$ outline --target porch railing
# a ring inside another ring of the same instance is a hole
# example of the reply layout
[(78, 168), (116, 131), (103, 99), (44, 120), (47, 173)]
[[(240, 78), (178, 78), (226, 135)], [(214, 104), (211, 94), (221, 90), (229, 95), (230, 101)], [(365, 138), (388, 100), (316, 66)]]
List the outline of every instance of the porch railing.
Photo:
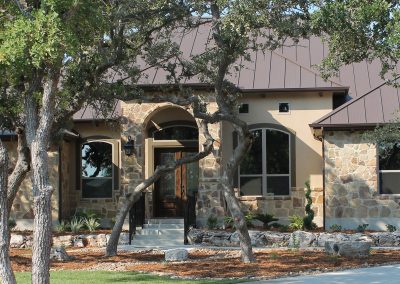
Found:
[(132, 240), (132, 236), (136, 234), (136, 227), (139, 226), (143, 227), (145, 220), (145, 197), (144, 193), (142, 193), (140, 198), (136, 201), (132, 207), (129, 212), (129, 245), (131, 245)]
[(196, 227), (196, 216), (195, 209), (197, 196), (198, 195), (194, 194), (191, 196), (187, 196), (187, 200), (185, 204), (184, 217), (184, 245), (188, 244), (188, 233), (191, 227), (193, 228)]

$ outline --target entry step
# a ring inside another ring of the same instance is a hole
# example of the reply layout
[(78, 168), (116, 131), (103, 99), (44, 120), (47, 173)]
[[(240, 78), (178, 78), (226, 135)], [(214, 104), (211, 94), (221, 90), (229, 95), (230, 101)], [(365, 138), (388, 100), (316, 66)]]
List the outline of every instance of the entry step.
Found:
[(150, 219), (146, 219), (145, 221), (145, 224), (150, 224), (148, 225), (155, 224), (184, 224), (184, 219), (180, 218), (154, 218)]

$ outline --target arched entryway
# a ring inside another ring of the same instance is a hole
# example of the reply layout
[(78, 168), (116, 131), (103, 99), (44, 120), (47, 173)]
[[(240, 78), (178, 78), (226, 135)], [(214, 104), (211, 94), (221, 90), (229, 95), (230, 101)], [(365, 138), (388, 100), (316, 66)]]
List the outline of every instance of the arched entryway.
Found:
[[(151, 175), (158, 165), (162, 165), (181, 158), (188, 155), (195, 155), (198, 151), (198, 128), (195, 120), (187, 111), (181, 108), (172, 106), (168, 106), (158, 110), (149, 115), (146, 125), (145, 132), (145, 171), (147, 177)], [(179, 167), (173, 172), (167, 174), (160, 178), (154, 185), (151, 201), (148, 198), (148, 204), (152, 209), (148, 217), (167, 218), (177, 218), (184, 217), (185, 207), (190, 199), (196, 195), (198, 190), (198, 174), (199, 170), (198, 163), (191, 163)]]

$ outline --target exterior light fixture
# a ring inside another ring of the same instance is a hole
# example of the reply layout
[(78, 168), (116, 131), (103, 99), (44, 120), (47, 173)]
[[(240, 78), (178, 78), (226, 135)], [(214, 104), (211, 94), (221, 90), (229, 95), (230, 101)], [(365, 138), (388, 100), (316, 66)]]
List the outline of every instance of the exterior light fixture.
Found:
[(128, 140), (123, 146), (123, 150), (124, 148), (125, 155), (130, 156), (134, 154), (135, 150), (134, 147), (135, 149), (134, 140), (130, 137), (132, 136), (128, 136)]

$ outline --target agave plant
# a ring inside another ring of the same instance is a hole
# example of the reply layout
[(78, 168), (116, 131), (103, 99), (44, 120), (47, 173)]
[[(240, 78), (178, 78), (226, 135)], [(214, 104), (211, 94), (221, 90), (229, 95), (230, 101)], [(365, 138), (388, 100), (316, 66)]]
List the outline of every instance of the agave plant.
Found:
[(54, 227), (54, 230), (59, 233), (64, 232), (66, 232), (70, 227), (70, 225), (64, 220), (61, 221), (61, 222)]
[(84, 226), (84, 220), (80, 218), (76, 217), (73, 217), (70, 222), (70, 228), (72, 233), (78, 233)]
[(84, 220), (84, 224), (86, 227), (90, 232), (94, 232), (96, 230), (100, 227), (100, 224), (97, 218), (91, 217), (92, 218), (87, 218)]

